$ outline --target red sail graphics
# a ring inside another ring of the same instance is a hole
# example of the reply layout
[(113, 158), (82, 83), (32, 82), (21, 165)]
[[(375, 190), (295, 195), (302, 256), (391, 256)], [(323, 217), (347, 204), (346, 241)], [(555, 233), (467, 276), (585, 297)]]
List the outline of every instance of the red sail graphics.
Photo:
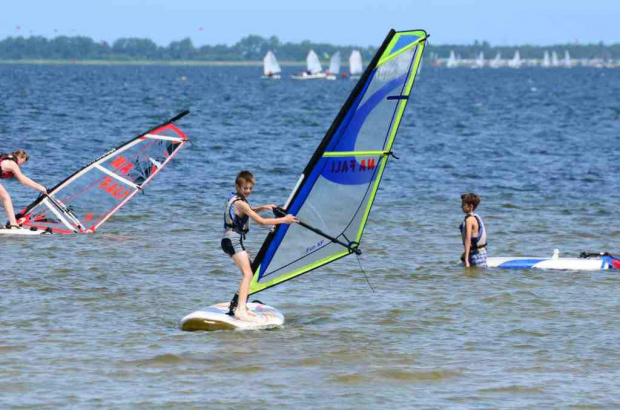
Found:
[(163, 125), (129, 141), (121, 146), (110, 151), (53, 188), (48, 195), (39, 198), (20, 213), (18, 222), (27, 228), (40, 229), (63, 234), (94, 232), (133, 197), (160, 172), (185, 144), (187, 139), (183, 132), (173, 124), (171, 120)]

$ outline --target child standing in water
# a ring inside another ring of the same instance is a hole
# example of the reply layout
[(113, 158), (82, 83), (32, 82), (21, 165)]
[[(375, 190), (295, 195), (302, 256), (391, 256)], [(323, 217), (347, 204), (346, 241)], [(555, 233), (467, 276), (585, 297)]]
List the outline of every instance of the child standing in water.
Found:
[(234, 314), (236, 319), (247, 321), (255, 321), (259, 318), (245, 307), (253, 274), (249, 256), (243, 244), (244, 239), (249, 230), (249, 222), (250, 218), (260, 225), (274, 225), (295, 223), (299, 220), (290, 214), (280, 218), (263, 218), (257, 212), (273, 210), (277, 205), (271, 204), (252, 208), (246, 198), (251, 195), (255, 182), (254, 176), (248, 171), (242, 171), (236, 176), (235, 187), (236, 191), (230, 194), (226, 207), (224, 217), (224, 232), (221, 244), (223, 251), (231, 257), (236, 266), (241, 270), (242, 278), (238, 290), (238, 303)]
[(466, 267), (474, 266), (483, 267), (487, 267), (487, 255), (486, 248), (487, 242), (486, 231), (482, 219), (474, 212), (482, 199), (474, 193), (461, 194), (462, 204), (462, 212), (466, 214), (464, 221), (459, 227), (461, 234), (463, 243), (465, 250), (461, 257)]
[[(20, 167), (29, 160), (29, 155), (23, 150), (17, 150), (10, 154), (0, 153), (0, 179), (7, 179), (14, 178), (24, 185), (39, 191), (43, 194), (47, 194), (46, 188), (39, 184), (33, 181), (22, 173)], [(0, 183), (0, 200), (2, 203), (8, 219), (8, 223), (7, 228), (19, 228), (16, 221), (15, 214), (11, 198), (7, 190)]]

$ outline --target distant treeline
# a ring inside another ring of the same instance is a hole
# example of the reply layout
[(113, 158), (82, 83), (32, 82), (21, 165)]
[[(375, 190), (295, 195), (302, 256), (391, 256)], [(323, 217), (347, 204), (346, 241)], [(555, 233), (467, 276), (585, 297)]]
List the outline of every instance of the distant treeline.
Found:
[[(90, 38), (82, 36), (61, 36), (51, 39), (40, 36), (22, 37), (9, 37), (0, 41), (0, 60), (40, 59), (59, 60), (108, 60), (112, 61), (135, 60), (170, 61), (180, 60), (207, 61), (260, 61), (268, 50), (273, 50), (279, 61), (304, 61), (309, 49), (314, 49), (321, 59), (326, 59), (336, 51), (340, 51), (345, 62), (353, 49), (359, 49), (365, 61), (369, 61), (377, 50), (373, 47), (338, 46), (324, 43), (314, 43), (310, 41), (303, 41), (299, 43), (283, 43), (275, 36), (265, 38), (255, 35), (250, 35), (231, 46), (225, 45), (207, 45), (195, 47), (189, 38), (172, 42), (167, 46), (159, 46), (150, 39), (130, 38), (121, 38), (110, 44), (105, 41), (97, 42)], [(462, 58), (474, 58), (482, 51), (487, 59), (493, 58), (498, 52), (505, 58), (511, 58), (517, 48), (522, 58), (542, 58), (545, 51), (555, 51), (563, 57), (564, 50), (568, 50), (572, 58), (593, 58), (620, 59), (620, 44), (606, 45), (602, 43), (583, 45), (572, 44), (548, 46), (491, 46), (488, 42), (476, 42), (471, 45), (435, 45), (430, 42), (428, 48), (431, 58), (447, 58), (452, 50)]]

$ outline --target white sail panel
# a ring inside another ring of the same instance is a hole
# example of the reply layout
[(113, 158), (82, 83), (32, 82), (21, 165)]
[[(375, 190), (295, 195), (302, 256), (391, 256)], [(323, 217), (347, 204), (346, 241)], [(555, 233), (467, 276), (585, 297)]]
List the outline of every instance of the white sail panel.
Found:
[(307, 56), (306, 63), (307, 61), (307, 71), (311, 74), (317, 74), (322, 72), (323, 70), (318, 57), (314, 51), (310, 50)]
[(263, 60), (263, 71), (265, 76), (272, 76), (281, 73), (281, 69), (279, 65), (275, 56), (272, 51), (268, 51)]
[(350, 76), (357, 76), (361, 75), (363, 71), (362, 58), (361, 54), (359, 50), (353, 50), (349, 58), (349, 66)]
[(339, 51), (332, 55), (332, 56), (330, 60), (329, 73), (337, 76), (340, 72), (340, 68), (341, 60), (340, 52)]

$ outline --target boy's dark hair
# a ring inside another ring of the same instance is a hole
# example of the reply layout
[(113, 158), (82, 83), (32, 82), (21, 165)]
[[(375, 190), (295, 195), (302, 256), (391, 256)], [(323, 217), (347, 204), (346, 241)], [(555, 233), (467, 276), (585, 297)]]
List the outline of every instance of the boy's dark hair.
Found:
[(255, 180), (253, 175), (250, 171), (244, 170), (240, 172), (239, 172), (236, 178), (235, 183), (237, 186), (242, 186), (247, 183), (250, 183), (255, 184)]
[(477, 208), (482, 199), (482, 198), (477, 195), (474, 193), (467, 193), (461, 195), (462, 203), (472, 205), (474, 210)]

